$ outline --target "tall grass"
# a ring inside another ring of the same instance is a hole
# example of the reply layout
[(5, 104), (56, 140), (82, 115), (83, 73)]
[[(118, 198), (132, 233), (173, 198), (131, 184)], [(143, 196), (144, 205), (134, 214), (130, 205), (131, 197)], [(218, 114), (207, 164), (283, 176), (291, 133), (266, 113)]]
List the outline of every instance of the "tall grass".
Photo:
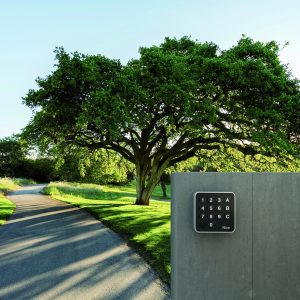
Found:
[(0, 226), (4, 224), (7, 219), (13, 212), (15, 208), (16, 207), (14, 203), (13, 203), (7, 199), (6, 199), (4, 195), (8, 192), (13, 190), (19, 187), (12, 179), (8, 178), (0, 178)]
[(0, 192), (4, 193), (3, 194), (13, 190), (19, 187), (19, 185), (10, 178), (9, 178), (3, 177), (5, 178), (0, 178)]
[(4, 178), (0, 178), (0, 191), (4, 193), (6, 193), (15, 189), (16, 189), (21, 186), (32, 184), (36, 184), (36, 182), (34, 180), (25, 178), (16, 178), (2, 177)]
[[(136, 196), (134, 185), (122, 186), (114, 186), (87, 184), (65, 183), (51, 183), (44, 191), (56, 199), (60, 200), (85, 209), (92, 213), (95, 217), (101, 220), (111, 228), (125, 237), (146, 259), (158, 272), (165, 282), (169, 282), (171, 269), (170, 264), (170, 203), (155, 200), (151, 200), (149, 206), (138, 206), (133, 204)], [(159, 187), (155, 192), (155, 197), (162, 198)]]

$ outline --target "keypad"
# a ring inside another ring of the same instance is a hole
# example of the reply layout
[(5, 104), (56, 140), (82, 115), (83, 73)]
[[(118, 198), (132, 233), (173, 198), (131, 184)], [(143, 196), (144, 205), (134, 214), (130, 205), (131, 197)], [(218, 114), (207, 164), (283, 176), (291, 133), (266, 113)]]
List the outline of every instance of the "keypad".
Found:
[(234, 193), (230, 192), (196, 192), (194, 195), (194, 227), (197, 232), (233, 232), (235, 229), (235, 201), (236, 201)]

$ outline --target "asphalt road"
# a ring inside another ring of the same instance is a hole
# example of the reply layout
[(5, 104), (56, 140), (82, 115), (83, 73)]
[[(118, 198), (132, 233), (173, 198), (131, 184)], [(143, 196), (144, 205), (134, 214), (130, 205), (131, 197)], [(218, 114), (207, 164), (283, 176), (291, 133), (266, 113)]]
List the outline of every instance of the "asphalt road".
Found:
[(144, 260), (130, 248), (126, 244), (118, 235), (95, 219), (85, 211), (52, 199), (39, 193), (43, 185), (24, 187), (10, 194), (8, 198), (16, 204), (17, 208), (14, 215), (4, 226), (0, 227), (0, 300), (27, 299), (81, 299), (85, 300), (94, 299), (110, 300), (115, 299), (152, 299), (169, 299), (168, 291)]

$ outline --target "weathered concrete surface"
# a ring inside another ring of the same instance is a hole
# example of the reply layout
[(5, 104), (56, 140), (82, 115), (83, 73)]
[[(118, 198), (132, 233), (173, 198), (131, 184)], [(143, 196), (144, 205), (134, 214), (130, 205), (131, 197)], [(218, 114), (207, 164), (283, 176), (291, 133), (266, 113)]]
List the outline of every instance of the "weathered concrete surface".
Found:
[(253, 263), (253, 273), (254, 299), (291, 300), (300, 299), (300, 173), (275, 173), (273, 174), (259, 173), (253, 175)]
[[(219, 173), (177, 173), (172, 175), (172, 212), (171, 216), (172, 230), (171, 249), (172, 279), (171, 283), (172, 289), (172, 300), (180, 300), (184, 299), (193, 300), (240, 300), (249, 299), (249, 293), (252, 293), (252, 179), (249, 174), (241, 173), (231, 173), (226, 175)], [(198, 191), (205, 191), (234, 192), (237, 200), (236, 211), (236, 229), (234, 233), (225, 233), (203, 234), (196, 233), (193, 227), (193, 194)]]
[[(242, 300), (246, 299), (269, 300), (293, 300), (300, 299), (300, 173), (178, 173), (172, 175), (172, 259), (172, 300), (182, 299), (197, 300)], [(234, 233), (228, 233), (200, 234), (195, 232), (193, 226), (193, 194), (197, 191), (205, 191), (234, 192), (236, 196), (236, 229)]]
[(119, 236), (82, 210), (38, 194), (43, 186), (24, 187), (10, 194), (9, 199), (18, 205), (14, 215), (5, 225), (0, 228), (0, 299), (44, 299), (110, 299), (169, 299), (168, 292), (157, 277), (143, 259), (127, 246)]

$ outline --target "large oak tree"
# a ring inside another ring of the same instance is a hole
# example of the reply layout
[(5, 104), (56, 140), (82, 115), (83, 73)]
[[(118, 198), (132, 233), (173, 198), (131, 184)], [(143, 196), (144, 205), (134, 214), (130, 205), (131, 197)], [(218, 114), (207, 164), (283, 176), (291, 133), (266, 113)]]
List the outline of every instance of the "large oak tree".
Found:
[(222, 51), (214, 43), (201, 43), (186, 37), (179, 40), (166, 38), (161, 45), (140, 49), (140, 57), (123, 65), (119, 61), (96, 55), (68, 54), (61, 48), (56, 50), (56, 68), (47, 78), (37, 78), (38, 89), (29, 91), (24, 100), (25, 104), (33, 108), (34, 116), (23, 133), (28, 139), (45, 144), (58, 143), (70, 143), (93, 149), (103, 148), (116, 151), (136, 166), (137, 194), (136, 204), (148, 204), (152, 192), (166, 168), (194, 156), (197, 151), (205, 149), (212, 150), (230, 147), (247, 154), (262, 153), (266, 155), (299, 155), (300, 105), (299, 81), (294, 78), (286, 66), (281, 63), (279, 57), (279, 47), (275, 42), (263, 43), (244, 37), (232, 48)]

